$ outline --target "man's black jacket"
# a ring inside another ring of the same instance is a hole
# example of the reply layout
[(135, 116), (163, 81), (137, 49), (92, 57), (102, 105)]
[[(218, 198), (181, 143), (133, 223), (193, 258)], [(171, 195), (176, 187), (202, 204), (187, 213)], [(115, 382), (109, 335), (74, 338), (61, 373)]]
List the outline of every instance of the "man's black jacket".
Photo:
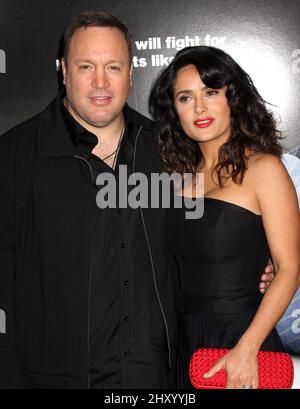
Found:
[[(77, 149), (68, 130), (59, 119), (62, 114), (58, 96), (42, 113), (11, 130), (0, 138), (0, 309), (7, 319), (5, 333), (0, 333), (0, 388), (88, 388), (89, 357), (88, 352), (89, 273), (89, 254), (92, 236), (91, 213), (95, 206), (95, 194), (88, 164), (78, 158)], [(139, 280), (149, 273), (141, 259), (151, 266), (151, 287), (134, 288), (131, 296), (135, 298), (132, 336), (130, 340), (130, 353), (121, 360), (122, 388), (163, 388), (172, 386), (172, 377), (175, 353), (175, 332), (176, 326), (174, 298), (177, 286), (177, 274), (164, 243), (164, 209), (137, 209), (144, 227), (142, 237), (132, 237), (131, 241), (146, 240), (148, 249), (144, 256), (138, 258), (135, 270), (139, 272)], [(161, 171), (161, 165), (155, 145), (150, 121), (130, 108), (126, 108), (134, 127), (129, 130), (135, 147), (134, 162), (134, 171), (148, 175)]]

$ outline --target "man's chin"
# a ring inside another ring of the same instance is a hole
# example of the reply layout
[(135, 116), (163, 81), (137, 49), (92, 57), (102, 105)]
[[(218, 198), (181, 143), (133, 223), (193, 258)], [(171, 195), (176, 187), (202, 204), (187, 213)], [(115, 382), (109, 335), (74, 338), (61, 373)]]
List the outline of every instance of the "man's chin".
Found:
[(113, 123), (116, 119), (111, 117), (100, 117), (102, 118), (96, 117), (97, 118), (93, 117), (94, 118), (88, 117), (90, 118), (85, 118), (85, 122), (89, 125), (96, 128), (102, 128), (108, 126)]

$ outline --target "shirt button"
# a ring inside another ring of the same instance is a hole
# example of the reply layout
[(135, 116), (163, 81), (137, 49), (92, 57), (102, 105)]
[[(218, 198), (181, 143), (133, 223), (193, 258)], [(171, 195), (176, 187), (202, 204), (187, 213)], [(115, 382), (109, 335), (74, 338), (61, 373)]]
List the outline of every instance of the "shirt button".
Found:
[(130, 321), (130, 317), (128, 316), (127, 316), (123, 319), (127, 322)]
[(124, 286), (128, 286), (129, 285), (129, 281), (127, 280), (123, 282)]
[(124, 350), (124, 355), (127, 356), (131, 353), (130, 352), (129, 350)]
[(122, 249), (126, 249), (126, 244), (122, 243), (121, 246)]

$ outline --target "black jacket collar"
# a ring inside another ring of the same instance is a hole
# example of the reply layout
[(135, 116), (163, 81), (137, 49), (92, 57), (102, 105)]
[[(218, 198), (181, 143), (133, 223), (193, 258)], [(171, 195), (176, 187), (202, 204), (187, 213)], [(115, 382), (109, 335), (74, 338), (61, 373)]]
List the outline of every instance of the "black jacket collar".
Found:
[[(65, 109), (63, 104), (64, 92), (60, 92), (57, 96), (40, 115), (38, 134), (38, 157), (65, 156), (72, 156), (78, 152), (76, 136), (79, 132), (88, 132), (80, 124), (75, 121)], [(133, 146), (137, 134), (142, 126), (144, 130), (152, 132), (151, 121), (131, 108), (126, 104), (124, 108), (124, 115), (127, 128), (127, 134), (128, 140)]]

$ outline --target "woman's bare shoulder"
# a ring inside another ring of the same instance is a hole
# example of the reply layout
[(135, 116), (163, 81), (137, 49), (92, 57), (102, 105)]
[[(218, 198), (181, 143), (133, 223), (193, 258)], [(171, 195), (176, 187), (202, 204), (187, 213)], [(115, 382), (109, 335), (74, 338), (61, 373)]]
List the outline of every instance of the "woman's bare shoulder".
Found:
[(291, 184), (291, 180), (287, 171), (280, 157), (272, 154), (266, 153), (254, 153), (249, 154), (247, 165), (247, 179), (252, 185), (257, 187), (261, 185), (265, 188), (270, 184), (274, 185), (275, 184), (286, 183)]
[(247, 166), (247, 171), (256, 175), (260, 172), (268, 173), (274, 171), (285, 171), (285, 167), (282, 162), (281, 158), (275, 155), (267, 153), (256, 152), (252, 152), (248, 155)]

